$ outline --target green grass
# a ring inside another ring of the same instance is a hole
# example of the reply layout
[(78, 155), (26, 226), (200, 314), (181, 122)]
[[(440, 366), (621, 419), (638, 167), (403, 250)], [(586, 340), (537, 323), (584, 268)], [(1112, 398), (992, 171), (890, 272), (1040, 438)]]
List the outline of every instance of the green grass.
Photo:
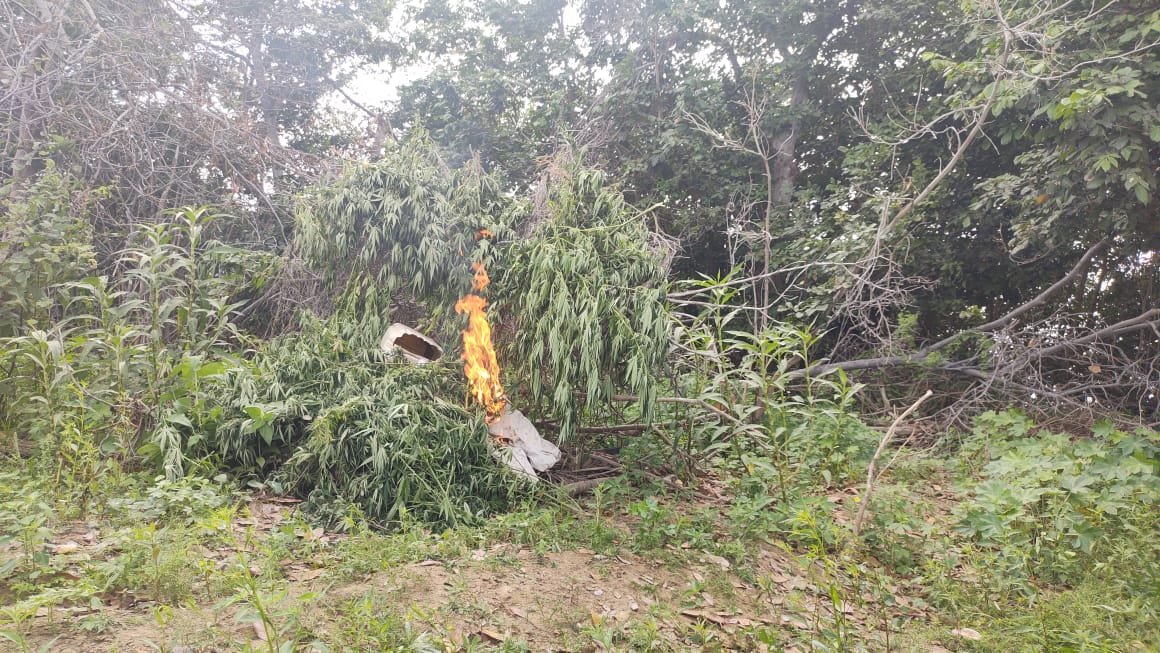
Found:
[[(617, 557), (633, 557), (651, 573), (691, 578), (684, 585), (641, 584), (636, 595), (642, 604), (627, 622), (598, 619), (575, 606), (551, 605), (546, 620), (563, 650), (783, 650), (882, 650), (905, 651), (1134, 651), (1158, 650), (1160, 596), (1160, 547), (1155, 514), (1144, 505), (1154, 482), (1147, 436), (1109, 436), (1073, 448), (1058, 438), (1018, 439), (1014, 448), (992, 438), (986, 449), (992, 462), (978, 460), (978, 443), (969, 439), (964, 457), (909, 454), (882, 479), (864, 538), (855, 542), (847, 527), (852, 503), (833, 504), (818, 486), (796, 486), (784, 502), (766, 491), (772, 477), (723, 465), (714, 486), (731, 492), (710, 502), (688, 490), (670, 491), (662, 485), (616, 484), (579, 499), (542, 494), (479, 523), (434, 532), (403, 513), (394, 531), (378, 530), (355, 510), (345, 515), (342, 535), (323, 540), (306, 513), (298, 512), (269, 527), (249, 511), (247, 495), (221, 479), (163, 480), (150, 475), (120, 474), (92, 500), (93, 511), (83, 517), (75, 508), (75, 487), (32, 465), (0, 473), (0, 522), (5, 549), (0, 564), (0, 635), (15, 650), (35, 650), (54, 641), (92, 641), (144, 623), (159, 651), (187, 644), (211, 644), (225, 650), (457, 650), (518, 651), (533, 648), (517, 636), (498, 644), (479, 633), (450, 630), (451, 623), (481, 623), (504, 616), (496, 598), (482, 595), (465, 574), (507, 577), (572, 552), (593, 583), (607, 583), (626, 572)], [(979, 528), (1002, 495), (988, 495), (996, 480), (1048, 469), (1003, 483), (1052, 489), (1070, 476), (1094, 475), (1099, 493), (1078, 497), (1050, 492), (993, 535)], [(432, 564), (448, 575), (446, 604), (424, 607), (401, 591), (417, 563)], [(1052, 533), (1072, 511), (1102, 528), (1091, 548)], [(1104, 447), (1128, 447), (1137, 460), (1119, 477), (1103, 468), (1116, 460)], [(72, 553), (66, 543), (92, 531), (100, 547)], [(1041, 550), (1033, 565), (1016, 564), (1027, 542)], [(749, 621), (726, 627), (720, 615), (737, 615)], [(268, 640), (254, 640), (252, 623), (262, 623)], [(318, 570), (313, 582), (295, 580), (304, 571)], [(768, 569), (771, 555), (782, 567)]]
[[(912, 623), (898, 639), (900, 650), (928, 650), (932, 644), (954, 645), (956, 650), (985, 652), (1040, 651), (1155, 651), (1160, 644), (1156, 607), (1147, 599), (1124, 592), (1117, 582), (1092, 577), (1072, 588), (1047, 590), (1032, 599), (1001, 604), (987, 603), (977, 596), (962, 597), (958, 613), (943, 612), (935, 615), (931, 623)], [(982, 636), (978, 642), (951, 634), (956, 628), (972, 628)]]

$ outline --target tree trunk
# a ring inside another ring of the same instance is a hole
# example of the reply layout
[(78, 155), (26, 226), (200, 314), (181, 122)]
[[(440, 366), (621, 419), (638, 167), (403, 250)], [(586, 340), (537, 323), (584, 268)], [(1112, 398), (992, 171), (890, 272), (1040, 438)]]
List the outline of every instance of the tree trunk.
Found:
[(788, 127), (774, 138), (774, 180), (771, 201), (774, 212), (781, 216), (787, 215), (791, 204), (798, 171), (795, 158), (796, 142), (801, 125), (801, 110), (809, 99), (808, 90), (809, 65), (796, 66), (792, 84), (792, 90), (788, 110), (792, 117)]
[(788, 110), (792, 117), (786, 129), (776, 135), (772, 144), (772, 174), (767, 166), (767, 189), (768, 197), (763, 228), (763, 259), (761, 297), (760, 327), (764, 329), (767, 325), (770, 299), (773, 280), (769, 274), (772, 256), (773, 228), (776, 223), (782, 232), (787, 224), (798, 172), (795, 158), (797, 137), (800, 130), (802, 109), (809, 99), (808, 90), (809, 64), (794, 66)]

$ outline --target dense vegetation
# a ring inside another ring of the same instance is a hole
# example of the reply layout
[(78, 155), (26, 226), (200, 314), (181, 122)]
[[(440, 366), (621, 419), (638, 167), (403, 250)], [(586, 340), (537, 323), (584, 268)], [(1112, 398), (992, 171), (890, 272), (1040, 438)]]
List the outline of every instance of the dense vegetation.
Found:
[[(1160, 6), (1148, 1), (912, 3), (556, 0), (457, 2), (0, 0), (0, 148), (0, 637), (20, 650), (52, 650), (56, 641), (100, 641), (136, 608), (150, 607), (157, 649), (177, 651), (176, 613), (202, 605), (257, 626), (257, 641), (219, 633), (194, 645), (267, 650), (472, 650), (484, 640), (436, 636), (439, 618), (340, 601), (313, 614), (289, 567), (308, 559), (342, 583), (415, 561), (484, 561), (488, 545), (589, 551), (688, 566), (701, 554), (735, 579), (710, 591), (778, 619), (721, 621), (702, 579), (675, 606), (614, 624), (593, 612), (564, 649), (1149, 650), (1160, 643), (1160, 213)], [(509, 400), (566, 450), (565, 470), (616, 472), (585, 499), (510, 472), (462, 378), (456, 301), (471, 289), (474, 263), (489, 270), (488, 309)], [(448, 354), (421, 367), (378, 347), (390, 323), (402, 321), (438, 339)], [(768, 564), (789, 555), (805, 579), (798, 619)], [(259, 531), (261, 501), (302, 501), (292, 520)], [(488, 635), (504, 651), (532, 646)]]

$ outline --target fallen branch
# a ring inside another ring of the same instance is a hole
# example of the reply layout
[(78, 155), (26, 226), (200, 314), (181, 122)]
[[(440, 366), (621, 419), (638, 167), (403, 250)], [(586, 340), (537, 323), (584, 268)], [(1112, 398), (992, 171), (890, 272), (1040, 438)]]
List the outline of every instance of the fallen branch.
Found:
[(1134, 317), (1121, 321), (1081, 337), (1067, 340), (1045, 348), (1034, 350), (1033, 355), (1038, 359), (1045, 358), (1062, 350), (1079, 347), (1093, 342), (1127, 334), (1136, 331), (1155, 328), (1160, 319), (1160, 308), (1154, 308)]
[[(904, 435), (908, 436), (918, 432), (918, 428), (910, 426), (904, 426), (896, 429), (896, 433), (899, 435)], [(869, 425), (870, 428), (877, 431), (884, 432), (890, 428), (889, 425)]]
[[(744, 422), (736, 417), (702, 399), (681, 397), (658, 397), (653, 400), (659, 403), (666, 403), (699, 406), (717, 415), (738, 426), (745, 426)], [(633, 403), (641, 401), (641, 397), (635, 395), (619, 394), (609, 397), (609, 401), (625, 403)], [(573, 394), (578, 397), (587, 397), (586, 393), (578, 391)]]
[(876, 465), (887, 444), (892, 440), (899, 425), (904, 419), (916, 410), (922, 403), (933, 395), (933, 391), (928, 389), (922, 396), (894, 420), (882, 438), (868, 466), (866, 488), (861, 498), (860, 505), (853, 527), (853, 533), (855, 537), (859, 536), (862, 525), (871, 497), (874, 488), (875, 472)]
[(592, 491), (602, 483), (619, 478), (619, 475), (611, 476), (581, 480), (561, 485), (563, 490), (572, 496), (577, 496)]
[(1019, 306), (1000, 317), (975, 329), (980, 332), (992, 332), (1009, 324), (1014, 320), (1032, 309), (1046, 304), (1048, 300), (1079, 277), (1086, 269), (1091, 260), (1108, 243), (1107, 239), (1102, 239), (1089, 248), (1065, 275), (1031, 300)]
[[(848, 372), (860, 370), (877, 369), (903, 365), (921, 364), (931, 355), (971, 334), (991, 333), (1009, 324), (1032, 309), (1045, 305), (1050, 298), (1080, 277), (1093, 258), (1107, 243), (1106, 238), (1091, 246), (1065, 275), (1035, 297), (996, 319), (980, 326), (964, 330), (907, 354), (886, 356), (841, 362), (819, 363), (807, 368), (789, 372), (786, 377), (793, 379), (818, 376), (839, 369)], [(1136, 330), (1147, 327), (1149, 319), (1160, 313), (1160, 310), (1154, 310), (1104, 330)], [(1101, 332), (1092, 336), (1097, 338), (1108, 334)]]
[[(650, 424), (638, 423), (629, 423), (625, 424), (620, 424), (604, 426), (597, 426), (577, 427), (576, 433), (596, 434), (619, 433), (637, 433), (642, 432), (650, 428)], [(536, 428), (554, 429), (559, 430), (559, 425), (555, 422), (539, 422), (535, 423)]]
[[(658, 397), (653, 400), (659, 403), (665, 403), (691, 405), (702, 407), (736, 425), (744, 425), (744, 422), (732, 415), (724, 411), (701, 399), (696, 398), (674, 397)], [(641, 398), (635, 395), (613, 395), (609, 400), (619, 402), (639, 402)]]

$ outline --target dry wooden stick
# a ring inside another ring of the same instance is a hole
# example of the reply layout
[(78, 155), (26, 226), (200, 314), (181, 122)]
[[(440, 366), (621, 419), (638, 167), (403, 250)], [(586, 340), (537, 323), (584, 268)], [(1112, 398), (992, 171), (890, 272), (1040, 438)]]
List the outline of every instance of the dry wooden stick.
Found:
[(572, 496), (578, 496), (584, 494), (593, 490), (602, 483), (618, 478), (620, 475), (602, 477), (571, 482), (561, 486), (565, 492)]
[(893, 439), (895, 432), (902, 420), (915, 411), (922, 403), (933, 395), (933, 391), (929, 390), (923, 395), (893, 421), (882, 438), (868, 466), (866, 487), (861, 499), (860, 506), (853, 527), (853, 533), (855, 537), (859, 536), (861, 528), (871, 497), (874, 488), (875, 472), (876, 465), (887, 444)]
[[(657, 397), (653, 400), (659, 403), (665, 403), (691, 405), (699, 406), (737, 425), (743, 425), (742, 421), (702, 399), (696, 398), (674, 397)], [(641, 397), (634, 395), (613, 395), (609, 400), (617, 402), (635, 402), (640, 401)]]
[[(640, 423), (629, 423), (604, 426), (581, 426), (576, 429), (576, 433), (589, 434), (596, 434), (638, 432), (644, 431), (650, 428), (650, 424)], [(535, 422), (536, 428), (553, 429), (559, 430), (559, 424), (556, 422)]]

